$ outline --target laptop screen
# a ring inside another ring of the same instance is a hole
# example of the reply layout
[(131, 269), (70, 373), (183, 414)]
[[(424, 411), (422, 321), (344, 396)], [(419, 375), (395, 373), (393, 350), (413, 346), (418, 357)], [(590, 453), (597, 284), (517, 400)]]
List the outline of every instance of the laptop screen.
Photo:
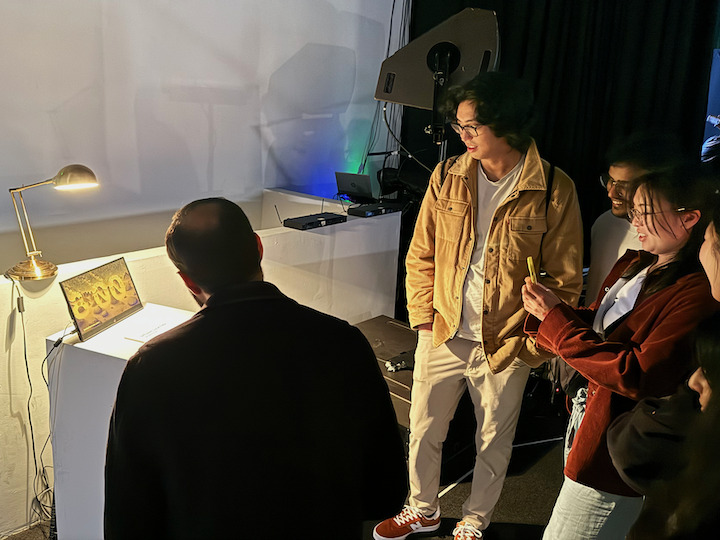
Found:
[(373, 181), (370, 175), (339, 172), (335, 173), (338, 191), (338, 195), (346, 195), (352, 202), (359, 203), (372, 203), (378, 200), (380, 193), (380, 186), (377, 180)]
[(84, 341), (138, 311), (143, 307), (124, 259), (120, 258), (61, 282), (59, 282), (81, 341)]

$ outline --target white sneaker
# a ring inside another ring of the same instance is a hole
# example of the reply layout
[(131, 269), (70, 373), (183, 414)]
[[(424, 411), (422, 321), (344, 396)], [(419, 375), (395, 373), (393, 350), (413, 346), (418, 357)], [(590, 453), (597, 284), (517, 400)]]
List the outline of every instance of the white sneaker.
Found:
[(460, 520), (457, 524), (454, 530), (453, 529), (454, 540), (481, 540), (483, 536), (481, 531), (474, 526), (470, 524)]

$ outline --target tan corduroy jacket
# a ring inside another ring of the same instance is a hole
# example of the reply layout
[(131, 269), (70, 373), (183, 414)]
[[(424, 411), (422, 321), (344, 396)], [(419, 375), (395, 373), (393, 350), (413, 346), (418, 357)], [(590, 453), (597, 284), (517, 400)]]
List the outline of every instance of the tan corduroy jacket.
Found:
[[(582, 225), (576, 192), (572, 180), (559, 169), (555, 169), (550, 202), (546, 217), (546, 183), (549, 166), (540, 156), (534, 141), (527, 152), (521, 175), (509, 197), (499, 205), (493, 218), (485, 247), (482, 335), (482, 346), (493, 372), (500, 372), (517, 357), (534, 367), (551, 357), (546, 351), (539, 351), (523, 332), (523, 323), (526, 316), (521, 297), (521, 288), (528, 273), (526, 259), (532, 255), (537, 267), (548, 274), (539, 280), (570, 305), (576, 305), (582, 288)], [(478, 162), (466, 153), (457, 158), (444, 172), (440, 163), (433, 173), (420, 210), (406, 260), (409, 321), (412, 327), (433, 322), (433, 345), (438, 346), (454, 336), (459, 326), (462, 308), (464, 282), (476, 240), (477, 170)]]

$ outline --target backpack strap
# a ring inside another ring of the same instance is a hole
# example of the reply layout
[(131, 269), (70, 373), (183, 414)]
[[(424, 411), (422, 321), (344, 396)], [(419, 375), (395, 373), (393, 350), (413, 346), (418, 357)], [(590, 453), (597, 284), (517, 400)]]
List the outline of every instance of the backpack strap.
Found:
[(441, 166), (441, 174), (440, 187), (442, 187), (450, 168), (462, 155), (456, 155), (458, 156), (451, 157), (444, 160)]
[(550, 164), (550, 166), (547, 183), (546, 200), (546, 217), (547, 213), (549, 207), (551, 196), (553, 182), (555, 170), (554, 164)]
[[(546, 220), (547, 218), (547, 214), (551, 198), (552, 188), (554, 178), (555, 168), (554, 164), (550, 164), (547, 182), (546, 193)], [(540, 254), (542, 258), (542, 248), (545, 234), (545, 231), (542, 235), (540, 247)], [(542, 259), (539, 262), (542, 265)]]

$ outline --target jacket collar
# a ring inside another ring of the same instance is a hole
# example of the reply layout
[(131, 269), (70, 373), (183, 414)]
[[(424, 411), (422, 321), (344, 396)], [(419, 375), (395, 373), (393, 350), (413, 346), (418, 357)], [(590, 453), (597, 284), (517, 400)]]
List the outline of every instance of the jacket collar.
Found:
[[(538, 190), (545, 191), (547, 184), (543, 162), (540, 157), (535, 141), (533, 139), (526, 153), (522, 172), (513, 192), (529, 190)], [(469, 187), (477, 183), (477, 161), (468, 152), (458, 157), (453, 163), (448, 170), (448, 174), (460, 175), (467, 182)]]
[(211, 295), (199, 313), (202, 313), (209, 309), (236, 303), (250, 301), (276, 300), (286, 298), (275, 285), (265, 281), (251, 281), (237, 284), (230, 286)]
[(547, 180), (545, 174), (545, 168), (539, 154), (535, 141), (532, 140), (525, 157), (525, 161), (522, 172), (516, 186), (516, 191), (535, 190), (545, 191), (547, 188)]

